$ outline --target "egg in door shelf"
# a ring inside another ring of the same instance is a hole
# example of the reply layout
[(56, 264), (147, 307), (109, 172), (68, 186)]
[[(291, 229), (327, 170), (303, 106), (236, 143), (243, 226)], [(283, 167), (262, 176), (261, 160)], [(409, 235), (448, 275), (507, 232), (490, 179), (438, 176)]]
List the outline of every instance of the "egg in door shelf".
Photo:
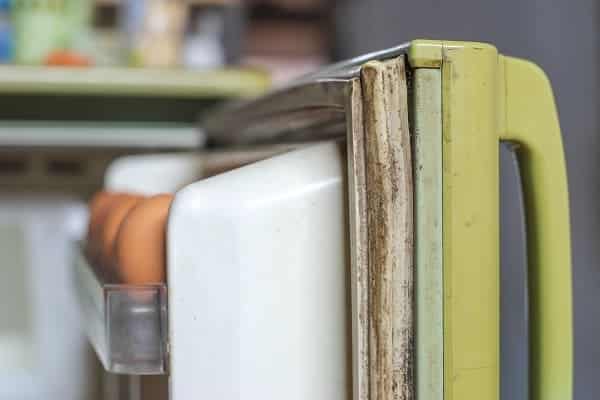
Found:
[[(196, 150), (203, 145), (203, 134), (196, 126), (197, 114), (209, 105), (228, 99), (258, 94), (266, 88), (268, 81), (261, 72), (235, 69), (212, 71), (155, 71), (120, 68), (94, 68), (28, 67), (1, 65), (0, 70), (0, 102), (5, 105), (0, 113), (0, 183), (2, 195), (0, 200), (0, 247), (6, 250), (4, 267), (0, 269), (0, 279), (9, 290), (2, 291), (0, 313), (0, 370), (0, 398), (94, 399), (99, 391), (99, 365), (81, 327), (90, 316), (78, 313), (74, 305), (76, 298), (72, 292), (72, 242), (81, 240), (85, 232), (85, 201), (102, 186), (103, 175), (111, 161), (124, 155), (154, 152)], [(102, 292), (96, 292), (85, 300), (98, 310)]]
[[(561, 141), (551, 90), (543, 73), (529, 63), (498, 54), (493, 46), (479, 43), (417, 41), (328, 67), (291, 85), (251, 101), (229, 105), (208, 115), (202, 125), (221, 155), (259, 144), (310, 143), (278, 155), (271, 154), (241, 167), (199, 174), (197, 180), (174, 190), (166, 224), (166, 284), (104, 286), (102, 290), (154, 287), (159, 295), (156, 344), (161, 369), (130, 369), (135, 373), (168, 373), (170, 399), (178, 400), (197, 395), (230, 399), (339, 399), (374, 400), (391, 398), (414, 399), (416, 395), (438, 400), (498, 398), (500, 377), (498, 365), (499, 327), (498, 148), (500, 140), (516, 140), (529, 150), (522, 154), (531, 272), (536, 283), (531, 300), (531, 384), (533, 399), (572, 397), (572, 335), (567, 192)], [(106, 189), (136, 192), (134, 174), (117, 183), (132, 165), (144, 163), (136, 157), (112, 169)], [(211, 152), (196, 154), (201, 165)]]
[[(76, 289), (83, 311), (87, 333), (105, 369), (111, 373), (135, 375), (161, 375), (167, 372), (166, 242), (167, 224), (175, 193), (189, 183), (288, 150), (291, 146), (270, 146), (266, 148), (221, 152), (169, 153), (125, 156), (116, 160), (108, 167), (104, 189), (93, 196), (88, 206), (90, 215), (86, 240), (77, 246), (75, 267)], [(159, 171), (163, 179), (156, 180), (153, 171)], [(131, 385), (141, 381), (133, 379)]]

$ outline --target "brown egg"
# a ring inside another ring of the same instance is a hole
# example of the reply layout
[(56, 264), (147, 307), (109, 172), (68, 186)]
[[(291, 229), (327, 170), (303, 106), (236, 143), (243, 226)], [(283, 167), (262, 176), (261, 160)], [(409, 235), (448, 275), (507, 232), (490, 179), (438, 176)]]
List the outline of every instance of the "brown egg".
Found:
[(100, 252), (100, 262), (110, 270), (114, 264), (114, 244), (121, 224), (127, 214), (145, 197), (138, 195), (124, 194), (117, 197), (110, 206), (102, 222), (99, 240)]
[(99, 191), (93, 196), (88, 205), (89, 213), (88, 236), (91, 239), (97, 231), (98, 226), (100, 221), (113, 200), (119, 195), (115, 192), (103, 191)]
[(96, 261), (100, 254), (100, 236), (104, 220), (111, 206), (119, 196), (123, 196), (123, 194), (114, 192), (104, 191), (100, 191), (93, 196), (89, 203), (89, 219), (86, 246), (86, 250), (92, 262)]
[(169, 210), (174, 196), (170, 194), (162, 194), (141, 201), (127, 216), (121, 226), (115, 246), (118, 275), (125, 284), (140, 284), (164, 282), (166, 275), (166, 227)]

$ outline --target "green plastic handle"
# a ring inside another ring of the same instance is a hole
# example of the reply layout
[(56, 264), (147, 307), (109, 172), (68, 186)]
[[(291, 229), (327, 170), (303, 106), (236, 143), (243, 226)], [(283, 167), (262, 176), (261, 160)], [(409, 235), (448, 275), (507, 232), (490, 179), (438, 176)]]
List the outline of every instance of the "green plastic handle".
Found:
[(521, 163), (526, 213), (529, 264), (530, 328), (530, 387), (532, 400), (564, 400), (573, 398), (573, 331), (570, 234), (568, 193), (566, 169), (560, 129), (551, 86), (544, 72), (537, 66), (527, 61), (500, 56), (500, 70), (504, 70), (505, 110), (505, 127), (500, 139), (514, 141), (520, 144), (519, 158)]

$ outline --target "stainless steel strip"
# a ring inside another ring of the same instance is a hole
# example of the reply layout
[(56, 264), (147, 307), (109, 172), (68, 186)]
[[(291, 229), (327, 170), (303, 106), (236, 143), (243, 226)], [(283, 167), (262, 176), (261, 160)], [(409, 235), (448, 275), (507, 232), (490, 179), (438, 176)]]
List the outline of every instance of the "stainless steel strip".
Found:
[(219, 144), (232, 144), (266, 142), (274, 140), (283, 141), (290, 140), (289, 136), (298, 130), (303, 131), (303, 140), (322, 140), (322, 132), (315, 128), (326, 125), (341, 125), (340, 135), (344, 134), (345, 107), (349, 81), (345, 80), (332, 79), (306, 83), (297, 86), (275, 91), (253, 101), (231, 104), (211, 114), (204, 120), (202, 127), (208, 134), (210, 140)]
[(382, 61), (396, 57), (407, 53), (410, 46), (410, 41), (400, 45), (386, 49), (365, 54), (324, 67), (313, 73), (308, 74), (303, 77), (299, 78), (297, 82), (308, 82), (323, 79), (350, 79), (359, 76), (362, 65), (369, 61), (375, 60)]
[[(407, 43), (392, 48), (367, 54), (326, 67), (312, 74), (306, 75), (288, 86), (274, 91), (254, 100), (234, 103), (209, 113), (201, 124), (211, 142), (222, 145), (258, 143), (278, 141), (316, 141), (345, 136), (345, 113), (350, 79), (358, 76), (362, 65), (368, 61), (389, 59), (406, 53), (409, 47)], [(324, 132), (321, 128), (328, 127)]]

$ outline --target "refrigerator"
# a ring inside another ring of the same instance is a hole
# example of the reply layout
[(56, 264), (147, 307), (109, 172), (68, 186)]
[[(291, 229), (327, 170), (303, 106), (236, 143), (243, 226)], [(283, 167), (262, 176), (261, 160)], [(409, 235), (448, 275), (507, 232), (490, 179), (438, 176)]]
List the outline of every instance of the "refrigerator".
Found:
[[(159, 151), (113, 158), (95, 189), (146, 197), (167, 193), (172, 196), (162, 233), (164, 278), (135, 284), (123, 277), (126, 266), (113, 263), (117, 277), (108, 276), (88, 250), (95, 240), (82, 228), (67, 241), (72, 248), (71, 291), (83, 317), (80, 322), (104, 370), (111, 374), (104, 391), (105, 398), (328, 399), (500, 399), (501, 342), (500, 215), (500, 146), (508, 146), (516, 163), (523, 197), (522, 225), (526, 235), (527, 306), (527, 388), (532, 399), (572, 399), (572, 302), (568, 191), (560, 128), (550, 83), (541, 69), (528, 61), (505, 56), (488, 43), (417, 40), (333, 65), (258, 97), (225, 104), (204, 113), (198, 126), (205, 136), (205, 148), (196, 143), (177, 153), (160, 144)], [(154, 252), (157, 245), (132, 238), (130, 251)], [(149, 266), (134, 265), (137, 271)]]

